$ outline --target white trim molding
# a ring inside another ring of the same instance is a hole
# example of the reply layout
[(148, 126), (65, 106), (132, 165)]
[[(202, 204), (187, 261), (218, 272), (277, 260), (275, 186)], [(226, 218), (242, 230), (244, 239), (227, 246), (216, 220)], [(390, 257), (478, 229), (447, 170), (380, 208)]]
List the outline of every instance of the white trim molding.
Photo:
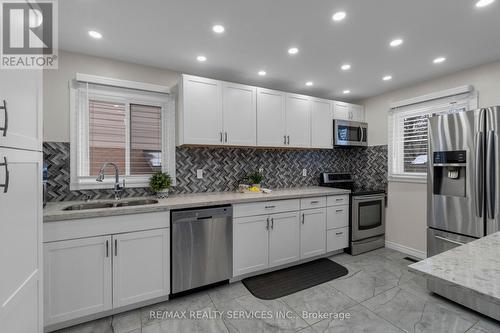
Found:
[(404, 253), (419, 259), (424, 259), (427, 257), (427, 253), (410, 247), (386, 240), (385, 243), (385, 247), (394, 250)]
[(159, 85), (134, 81), (124, 80), (112, 78), (93, 75), (88, 74), (76, 73), (76, 81), (86, 83), (102, 85), (123, 88), (145, 91), (160, 93), (169, 94), (170, 92), (170, 88), (166, 86)]
[(466, 85), (458, 87), (440, 91), (424, 95), (419, 96), (412, 98), (391, 103), (390, 106), (391, 109), (430, 101), (437, 99), (458, 95), (463, 94), (469, 93), (474, 91), (474, 87), (471, 85)]

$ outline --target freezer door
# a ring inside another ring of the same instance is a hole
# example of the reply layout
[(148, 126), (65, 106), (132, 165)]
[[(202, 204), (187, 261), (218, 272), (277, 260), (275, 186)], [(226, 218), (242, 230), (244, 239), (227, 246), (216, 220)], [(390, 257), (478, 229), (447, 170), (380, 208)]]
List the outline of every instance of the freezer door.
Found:
[(486, 146), (485, 150), (486, 154), (486, 186), (486, 233), (491, 234), (500, 231), (500, 221), (498, 213), (500, 203), (499, 188), (500, 184), (499, 169), (500, 150), (498, 136), (500, 128), (500, 106), (485, 108), (486, 118), (486, 128), (485, 130)]
[(430, 257), (470, 242), (478, 239), (465, 236), (441, 231), (429, 228), (427, 230), (427, 257)]
[(428, 207), (427, 218), (429, 227), (473, 237), (480, 237), (484, 235), (484, 197), (483, 193), (484, 175), (484, 122), (484, 110), (471, 111), (431, 117), (429, 121), (428, 133), (429, 139), (428, 182)]

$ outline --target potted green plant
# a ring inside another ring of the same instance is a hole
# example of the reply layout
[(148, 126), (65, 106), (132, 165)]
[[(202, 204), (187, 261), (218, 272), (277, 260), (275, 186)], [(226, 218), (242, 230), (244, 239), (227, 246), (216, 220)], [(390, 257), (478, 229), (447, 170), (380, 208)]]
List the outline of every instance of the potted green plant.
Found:
[(250, 185), (260, 188), (260, 186), (262, 182), (264, 179), (264, 177), (262, 173), (258, 171), (252, 171), (247, 177)]
[(151, 176), (149, 182), (149, 186), (152, 192), (155, 193), (158, 198), (164, 198), (168, 197), (169, 190), (171, 186), (172, 182), (172, 180), (169, 174), (164, 172), (157, 172)]

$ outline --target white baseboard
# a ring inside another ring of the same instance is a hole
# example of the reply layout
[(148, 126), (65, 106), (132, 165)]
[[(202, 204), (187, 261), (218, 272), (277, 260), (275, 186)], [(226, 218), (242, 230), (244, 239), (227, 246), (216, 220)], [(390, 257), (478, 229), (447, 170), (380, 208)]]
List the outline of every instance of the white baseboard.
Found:
[(425, 259), (427, 256), (426, 252), (422, 251), (403, 245), (389, 241), (385, 240), (385, 247), (404, 253), (419, 259)]

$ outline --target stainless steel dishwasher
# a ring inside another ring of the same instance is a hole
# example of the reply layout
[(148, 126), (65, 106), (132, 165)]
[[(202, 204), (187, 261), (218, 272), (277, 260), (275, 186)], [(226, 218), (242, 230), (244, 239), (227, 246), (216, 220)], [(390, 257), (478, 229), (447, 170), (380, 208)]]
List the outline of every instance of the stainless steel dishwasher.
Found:
[(172, 262), (171, 272), (172, 280), (172, 295), (188, 290), (227, 280), (232, 277), (232, 206), (220, 206), (200, 209), (180, 210), (171, 212), (172, 236)]

